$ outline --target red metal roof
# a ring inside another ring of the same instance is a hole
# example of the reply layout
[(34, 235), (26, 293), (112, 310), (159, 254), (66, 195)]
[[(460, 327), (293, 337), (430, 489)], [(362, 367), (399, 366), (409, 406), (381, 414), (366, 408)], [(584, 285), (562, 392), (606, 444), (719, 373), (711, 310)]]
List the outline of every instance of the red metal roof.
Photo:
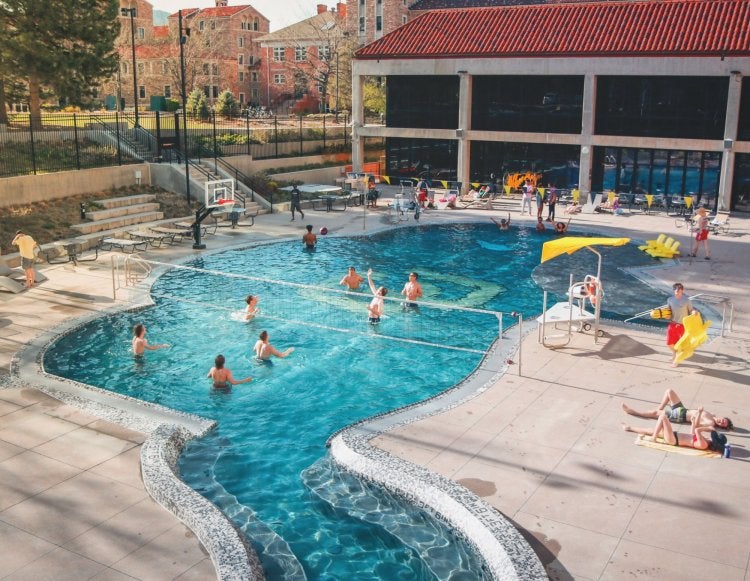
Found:
[(750, 54), (750, 0), (647, 0), (593, 3), (514, 6), (442, 10), (425, 13), (378, 40), (358, 50), (355, 57), (363, 59), (486, 57), (643, 56), (703, 56), (716, 55), (737, 56)]
[(169, 26), (166, 25), (162, 26), (154, 26), (153, 30), (154, 38), (157, 39), (164, 39), (169, 37)]
[[(228, 17), (251, 7), (250, 5), (243, 5), (239, 6), (225, 6), (221, 7), (193, 8), (182, 9), (183, 17), (184, 18), (195, 15), (199, 12), (201, 16), (208, 17)], [(178, 11), (170, 15), (170, 18), (176, 18), (180, 15)]]

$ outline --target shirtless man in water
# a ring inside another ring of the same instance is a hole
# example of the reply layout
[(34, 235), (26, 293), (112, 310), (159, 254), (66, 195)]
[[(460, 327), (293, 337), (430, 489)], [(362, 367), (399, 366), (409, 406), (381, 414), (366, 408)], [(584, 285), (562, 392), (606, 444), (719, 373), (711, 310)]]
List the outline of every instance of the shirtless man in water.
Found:
[(232, 373), (229, 369), (224, 367), (225, 363), (225, 357), (220, 353), (215, 359), (215, 366), (210, 369), (207, 376), (213, 380), (213, 387), (217, 389), (226, 389), (231, 385), (236, 385), (251, 382), (253, 377), (248, 377), (241, 380), (235, 380), (232, 375)]
[(270, 360), (271, 356), (275, 356), (281, 358), (285, 358), (294, 351), (294, 347), (290, 347), (283, 352), (279, 352), (274, 346), (269, 343), (269, 336), (267, 331), (263, 330), (259, 335), (259, 339), (254, 346), (253, 350), (257, 358), (261, 360)]
[(416, 301), (423, 296), (423, 290), (421, 285), (418, 281), (418, 274), (415, 272), (411, 272), (408, 281), (400, 293), (406, 297), (407, 301), (404, 305), (406, 307), (416, 307), (417, 305)]
[(350, 290), (358, 290), (359, 286), (364, 280), (358, 273), (357, 274), (354, 266), (350, 266), (348, 270), (348, 274), (342, 278), (342, 279), (338, 285), (345, 286)]
[(146, 329), (143, 324), (136, 324), (133, 329), (134, 335), (132, 342), (132, 349), (134, 354), (138, 356), (143, 355), (146, 350), (156, 350), (172, 346), (169, 343), (150, 345), (145, 337)]
[[(658, 408), (651, 410), (642, 411), (636, 410), (623, 403), (622, 408), (624, 412), (630, 415), (647, 419), (658, 419), (660, 414), (664, 412), (666, 416), (671, 422), (678, 423), (691, 423), (694, 417), (698, 416), (698, 410), (686, 408), (675, 391), (671, 389), (667, 389)], [(732, 430), (734, 426), (730, 418), (717, 416), (707, 411), (703, 410), (700, 425), (702, 426)]]

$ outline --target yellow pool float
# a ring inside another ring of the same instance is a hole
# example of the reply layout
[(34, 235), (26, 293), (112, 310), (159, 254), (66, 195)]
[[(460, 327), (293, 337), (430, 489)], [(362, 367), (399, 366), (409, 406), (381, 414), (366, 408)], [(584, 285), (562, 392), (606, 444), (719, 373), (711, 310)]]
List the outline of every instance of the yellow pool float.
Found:
[(674, 362), (676, 364), (691, 357), (697, 347), (704, 343), (708, 339), (707, 331), (713, 321), (708, 320), (704, 323), (699, 313), (695, 313), (683, 318), (682, 323), (686, 331), (675, 345), (676, 354)]

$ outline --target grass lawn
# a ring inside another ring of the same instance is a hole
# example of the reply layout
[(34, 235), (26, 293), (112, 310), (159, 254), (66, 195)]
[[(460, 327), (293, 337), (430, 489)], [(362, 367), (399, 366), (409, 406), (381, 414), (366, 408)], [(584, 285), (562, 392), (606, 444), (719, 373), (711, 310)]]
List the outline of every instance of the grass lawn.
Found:
[(0, 247), (2, 255), (17, 252), (17, 248), (10, 244), (17, 230), (22, 230), (33, 237), (39, 245), (81, 235), (78, 231), (70, 226), (83, 222), (80, 218), (80, 204), (85, 203), (88, 210), (101, 209), (96, 205), (96, 200), (146, 193), (156, 194), (156, 201), (160, 203), (165, 219), (186, 217), (192, 215), (194, 211), (188, 204), (184, 195), (172, 193), (152, 186), (129, 186), (123, 188), (108, 190), (91, 194), (80, 195), (26, 205), (18, 205), (0, 208)]

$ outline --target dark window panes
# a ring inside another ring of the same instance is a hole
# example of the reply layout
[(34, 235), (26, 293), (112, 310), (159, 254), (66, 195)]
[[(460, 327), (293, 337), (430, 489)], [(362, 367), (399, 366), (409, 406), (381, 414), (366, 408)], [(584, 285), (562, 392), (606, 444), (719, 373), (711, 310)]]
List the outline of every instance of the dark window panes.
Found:
[(578, 146), (500, 142), (492, 142), (474, 141), (471, 148), (471, 181), (487, 182), (493, 173), (505, 183), (511, 183), (521, 174), (531, 173), (542, 174), (539, 183), (552, 184), (559, 188), (571, 188), (578, 185), (580, 148)]
[(647, 191), (657, 194), (663, 194), (665, 191), (665, 187), (667, 180), (667, 168), (669, 157), (669, 152), (665, 150), (654, 150), (653, 163), (651, 173), (651, 189)]
[(681, 151), (670, 151), (669, 162), (668, 180), (666, 193), (670, 196), (678, 195), (681, 194), (684, 188), (684, 176), (685, 152)]
[(642, 77), (600, 76), (597, 81), (596, 116), (595, 125), (597, 134), (712, 139), (722, 139), (726, 114), (726, 103), (729, 80), (725, 77)]
[(750, 141), (750, 77), (743, 77), (742, 82), (738, 130), (738, 140), (746, 141)]
[(581, 132), (582, 120), (583, 76), (477, 76), (473, 78), (472, 128), (480, 130), (565, 133), (577, 134)]
[(389, 127), (457, 129), (458, 125), (459, 80), (457, 76), (389, 76), (386, 85), (386, 122)]
[(403, 138), (386, 138), (387, 175), (405, 178), (421, 178), (452, 181), (456, 181), (457, 159), (457, 141), (452, 140), (419, 139)]
[(652, 155), (652, 150), (640, 149), (638, 152), (637, 163), (634, 174), (634, 178), (632, 182), (628, 184), (624, 184), (622, 191), (633, 191), (637, 190), (647, 192), (654, 191), (650, 186), (651, 181)]

